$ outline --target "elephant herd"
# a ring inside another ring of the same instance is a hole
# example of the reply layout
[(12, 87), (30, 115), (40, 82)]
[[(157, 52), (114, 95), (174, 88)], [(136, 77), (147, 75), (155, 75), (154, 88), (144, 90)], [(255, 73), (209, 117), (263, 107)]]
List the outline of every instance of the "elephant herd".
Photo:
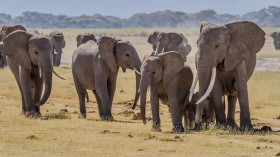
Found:
[[(86, 100), (88, 96), (87, 90), (91, 90), (95, 96), (98, 105), (99, 115), (102, 120), (113, 120), (112, 107), (116, 86), (117, 77), (119, 68), (125, 71), (132, 68), (135, 72), (135, 95), (132, 110), (136, 107), (138, 101), (140, 97), (140, 113), (142, 121), (146, 124), (146, 118), (145, 114), (147, 91), (150, 87), (150, 98), (153, 124), (152, 131), (161, 131), (160, 125), (159, 102), (168, 106), (171, 115), (172, 127), (173, 132), (183, 132), (189, 129), (199, 130), (203, 129), (202, 121), (207, 126), (214, 118), (217, 125), (245, 131), (253, 130), (250, 115), (247, 82), (252, 75), (256, 64), (256, 54), (264, 47), (265, 37), (265, 32), (253, 22), (242, 21), (222, 25), (217, 25), (206, 22), (201, 24), (197, 45), (198, 49), (195, 58), (195, 63), (197, 74), (194, 78), (191, 68), (187, 64), (187, 55), (191, 52), (191, 47), (186, 37), (180, 33), (155, 32), (149, 36), (147, 42), (152, 45), (153, 51), (146, 55), (142, 61), (133, 45), (128, 41), (109, 36), (101, 36), (97, 39), (93, 34), (87, 33), (81, 34), (76, 37), (77, 47), (73, 54), (72, 61), (72, 71), (74, 82), (79, 100), (80, 111), (79, 118), (86, 118)], [(52, 73), (58, 76), (52, 68), (60, 65), (62, 50), (66, 44), (62, 33), (56, 31), (45, 36), (34, 30), (27, 30), (19, 25), (14, 26), (2, 26), (0, 37), (1, 42), (0, 47), (1, 54), (0, 64), (5, 65), (6, 60), (18, 84), (22, 98), (22, 114), (29, 116), (40, 116), (40, 108), (49, 98), (52, 86)], [(235, 120), (235, 112), (237, 99), (240, 105), (240, 126), (238, 127)], [(227, 97), (228, 113), (225, 112), (225, 96)], [(199, 82), (198, 92), (194, 92), (197, 82)]]

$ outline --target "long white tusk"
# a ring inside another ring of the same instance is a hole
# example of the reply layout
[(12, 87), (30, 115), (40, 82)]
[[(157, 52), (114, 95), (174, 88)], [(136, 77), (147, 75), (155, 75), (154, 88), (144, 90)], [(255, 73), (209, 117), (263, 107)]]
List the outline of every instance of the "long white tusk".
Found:
[(163, 48), (161, 53), (164, 53), (164, 48)]
[(157, 55), (158, 47), (157, 47), (154, 53), (155, 57)]
[(141, 75), (141, 72), (134, 68), (133, 69), (137, 74)]
[(54, 49), (54, 54), (57, 55), (59, 53), (55, 50)]
[(197, 104), (202, 103), (200, 102), (204, 101), (205, 97), (206, 99), (207, 97), (210, 93), (214, 85), (216, 76), (216, 67), (213, 67), (212, 69), (212, 73), (210, 83), (208, 87), (208, 88), (205, 93), (196, 103)]
[(198, 75), (196, 75), (196, 76), (191, 87), (189, 97), (189, 102), (191, 102), (192, 97), (194, 93), (195, 88), (198, 81)]
[(41, 68), (39, 68), (39, 76), (41, 79), (42, 75)]
[(52, 72), (59, 78), (63, 80), (67, 80), (66, 79), (57, 74), (54, 70)]

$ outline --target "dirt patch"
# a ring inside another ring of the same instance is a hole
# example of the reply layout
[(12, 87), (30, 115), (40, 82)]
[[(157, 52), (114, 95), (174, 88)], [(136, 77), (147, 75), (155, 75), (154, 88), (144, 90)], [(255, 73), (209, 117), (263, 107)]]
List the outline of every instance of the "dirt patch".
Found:
[(41, 120), (56, 119), (71, 119), (70, 114), (69, 114), (67, 109), (61, 109), (58, 113), (54, 113), (46, 114), (45, 116), (41, 116)]
[(145, 140), (155, 140), (159, 139), (155, 136), (150, 135), (147, 137), (143, 139)]
[(175, 153), (177, 151), (175, 150), (159, 150), (159, 152), (170, 153)]
[(137, 113), (133, 115), (132, 120), (141, 120), (141, 118), (140, 113)]
[(181, 139), (181, 137), (180, 136), (176, 136), (173, 138), (166, 138), (160, 139), (160, 141), (173, 142), (182, 142), (185, 140)]
[(274, 156), (280, 156), (280, 152), (279, 152)]
[(31, 140), (35, 140), (33, 139), (37, 140), (40, 139), (34, 135), (29, 135), (31, 136), (27, 136), (26, 139)]
[(128, 117), (134, 114), (134, 113), (135, 112), (126, 110), (117, 114), (119, 115), (123, 115), (124, 117)]
[(280, 116), (279, 116), (277, 117), (275, 118), (279, 120), (280, 120)]
[(104, 130), (99, 133), (104, 134), (110, 134), (108, 133), (116, 134), (120, 134), (120, 132), (116, 131), (110, 132), (112, 131), (106, 130)]

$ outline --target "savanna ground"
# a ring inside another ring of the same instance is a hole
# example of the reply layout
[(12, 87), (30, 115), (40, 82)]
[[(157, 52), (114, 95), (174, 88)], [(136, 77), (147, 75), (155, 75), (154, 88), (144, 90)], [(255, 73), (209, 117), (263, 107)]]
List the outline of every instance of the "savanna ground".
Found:
[[(280, 72), (256, 71), (255, 72), (249, 82), (249, 89), (251, 116), (253, 124), (257, 129), (265, 125), (271, 126), (274, 132), (268, 133), (244, 133), (229, 131), (219, 130), (212, 127), (208, 130), (183, 134), (175, 134), (171, 133), (171, 119), (166, 106), (161, 105), (160, 109), (162, 124), (162, 132), (158, 133), (150, 131), (152, 124), (150, 120), (146, 126), (140, 120), (133, 120), (133, 118), (139, 111), (139, 107), (134, 111), (130, 109), (131, 101), (134, 97), (135, 89), (135, 81), (134, 72), (129, 70), (125, 73), (120, 71), (117, 83), (117, 87), (113, 105), (113, 115), (116, 121), (112, 122), (99, 121), (98, 111), (94, 96), (89, 91), (90, 103), (87, 103), (87, 119), (78, 119), (79, 108), (77, 95), (74, 86), (70, 67), (71, 57), (76, 45), (75, 38), (77, 34), (85, 32), (91, 32), (98, 35), (103, 34), (118, 36), (131, 42), (137, 50), (141, 58), (146, 53), (152, 52), (151, 46), (147, 42), (147, 35), (151, 33), (155, 30), (181, 32), (186, 35), (193, 49), (188, 57), (188, 62), (193, 66), (194, 59), (194, 55), (197, 49), (195, 45), (199, 29), (197, 28), (190, 28), (186, 29), (68, 29), (58, 30), (63, 32), (66, 37), (66, 45), (63, 56), (62, 67), (54, 69), (67, 79), (62, 81), (56, 77), (53, 78), (53, 90), (48, 102), (41, 108), (42, 118), (34, 119), (26, 118), (20, 115), (21, 109), (21, 100), (18, 88), (12, 74), (8, 68), (0, 71), (0, 156), (91, 156), (274, 156), (280, 152)], [(280, 51), (274, 50), (272, 39), (269, 35), (275, 30), (280, 30), (276, 28), (265, 29), (267, 34), (265, 46), (258, 55), (258, 59), (280, 56)], [(239, 107), (237, 106), (236, 117), (239, 123)], [(51, 29), (38, 30), (43, 33), (49, 33)], [(149, 106), (147, 117), (151, 117)]]

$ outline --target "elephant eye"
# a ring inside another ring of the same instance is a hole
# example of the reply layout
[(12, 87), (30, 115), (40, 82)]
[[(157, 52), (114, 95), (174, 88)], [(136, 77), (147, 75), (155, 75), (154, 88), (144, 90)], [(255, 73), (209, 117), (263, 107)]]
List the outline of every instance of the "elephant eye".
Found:
[(128, 57), (131, 55), (127, 54), (125, 55)]
[(152, 72), (152, 74), (155, 74), (155, 72)]
[(219, 48), (219, 47), (218, 43), (216, 46), (215, 44), (215, 49)]
[(35, 54), (38, 55), (38, 53), (39, 52), (35, 51)]

